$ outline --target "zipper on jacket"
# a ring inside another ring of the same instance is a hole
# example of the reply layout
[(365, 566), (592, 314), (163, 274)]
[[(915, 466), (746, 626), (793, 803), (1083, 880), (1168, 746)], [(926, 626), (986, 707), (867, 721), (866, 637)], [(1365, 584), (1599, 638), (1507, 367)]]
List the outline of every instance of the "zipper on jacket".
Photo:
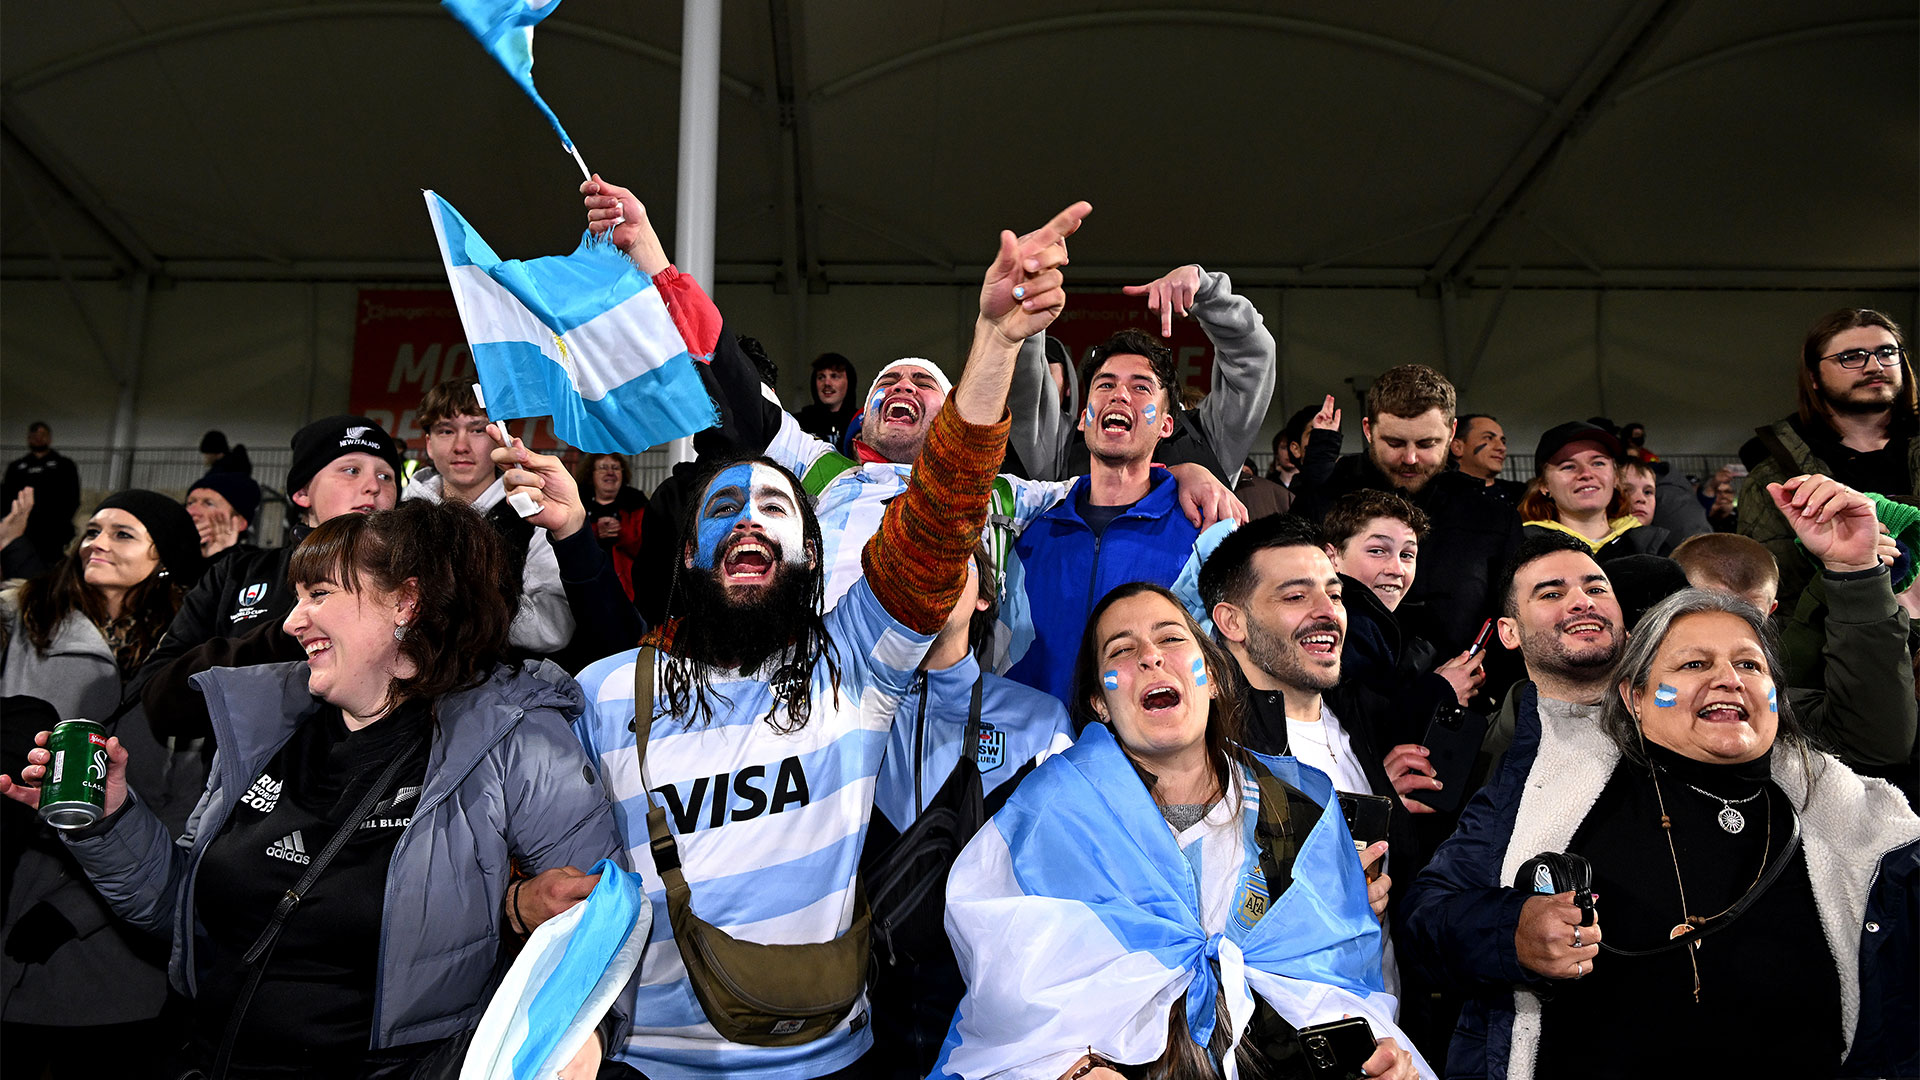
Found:
[(925, 733), (927, 701), (930, 691), (930, 678), (924, 672), (919, 675), (920, 691), (913, 745), (913, 781), (915, 798), (916, 818), (924, 811), (923, 776), (923, 748)]
[[(380, 1049), (385, 960), (388, 953), (389, 921), (384, 912), (397, 909), (394, 892), (394, 868), (415, 824), (444, 802), (450, 794), (518, 725), (525, 715), (525, 709), (514, 707), (511, 719), (467, 766), (450, 788), (442, 792), (429, 804), (426, 800), (426, 792), (432, 780), (432, 749), (435, 742), (430, 738), (428, 744), (428, 775), (423, 776), (421, 800), (393, 846), (383, 884), (383, 913), (381, 917), (374, 987), (372, 1021), (369, 1038), (369, 1049)], [(492, 911), (504, 922), (504, 911)]]

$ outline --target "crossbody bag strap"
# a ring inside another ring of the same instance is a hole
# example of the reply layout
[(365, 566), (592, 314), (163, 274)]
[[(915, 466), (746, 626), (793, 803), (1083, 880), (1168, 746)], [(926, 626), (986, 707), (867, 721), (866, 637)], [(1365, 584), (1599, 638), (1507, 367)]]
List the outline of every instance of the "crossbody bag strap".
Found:
[(224, 1080), (245, 1014), (263, 976), (272, 950), (287, 920), (299, 906), (315, 882), (394, 783), (398, 775), (418, 749), (423, 737), (417, 735), (393, 758), (293, 886), (284, 893), (257, 939), (243, 956), (242, 965), (253, 968), (235, 1001), (218, 1050), (211, 1075), (214, 1080)]
[(1770, 863), (1763, 874), (1740, 900), (1727, 910), (1699, 927), (1694, 933), (1686, 934), (1663, 945), (1643, 950), (1631, 950), (1616, 947), (1602, 940), (1601, 948), (1617, 955), (1633, 957), (1651, 956), (1670, 951), (1698, 941), (1731, 924), (1766, 892), (1785, 871), (1799, 847), (1801, 840), (1801, 827), (1798, 815), (1789, 805), (1790, 832), (1779, 856)]
[(664, 810), (653, 803), (646, 772), (646, 761), (652, 720), (655, 710), (655, 676), (658, 649), (643, 645), (636, 658), (634, 700), (635, 713), (632, 723), (636, 738), (636, 753), (643, 793), (649, 802), (646, 817), (650, 850), (656, 867), (670, 896), (687, 892), (676, 841), (668, 827)]

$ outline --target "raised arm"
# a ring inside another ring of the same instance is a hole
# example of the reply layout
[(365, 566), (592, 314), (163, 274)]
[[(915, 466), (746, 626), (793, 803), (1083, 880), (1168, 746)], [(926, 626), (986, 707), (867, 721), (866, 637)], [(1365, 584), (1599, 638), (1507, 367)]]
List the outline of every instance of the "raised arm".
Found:
[(757, 368), (739, 350), (734, 334), (698, 282), (673, 267), (641, 201), (629, 190), (595, 176), (580, 187), (591, 233), (607, 239), (653, 280), (691, 354), (705, 364), (703, 380), (720, 411), (721, 423), (694, 436), (696, 452), (708, 455), (755, 454), (765, 451), (781, 429), (783, 409), (762, 394)]
[(1066, 209), (1042, 228), (1018, 238), (1003, 230), (998, 255), (985, 275), (972, 345), (962, 377), (933, 423), (904, 496), (889, 505), (880, 528), (862, 551), (865, 576), (890, 615), (920, 633), (937, 633), (951, 611), (966, 580), (966, 562), (984, 527), (986, 506), (1007, 435), (1006, 401), (1016, 355), (1022, 343), (1050, 325), (1066, 304), (1061, 267), (1068, 263), (1066, 242), (1092, 208), (1082, 201)]
[(1189, 315), (1197, 321), (1216, 349), (1212, 390), (1196, 412), (1198, 424), (1216, 458), (1233, 478), (1253, 445), (1267, 413), (1276, 382), (1277, 345), (1253, 302), (1234, 294), (1229, 276), (1223, 272), (1208, 272), (1196, 264), (1188, 264), (1155, 281), (1123, 290), (1130, 295), (1146, 295), (1150, 309), (1160, 316), (1163, 336), (1171, 336), (1174, 315)]
[[(1808, 553), (1822, 563), (1821, 588), (1828, 608), (1821, 634), (1826, 693), (1801, 700), (1806, 728), (1851, 766), (1874, 768), (1907, 762), (1916, 737), (1916, 708), (1907, 643), (1908, 619), (1896, 604), (1879, 548), (1880, 530), (1874, 504), (1868, 497), (1827, 476), (1803, 475), (1767, 487), (1767, 492)], [(1807, 590), (1793, 617), (1803, 622), (1814, 590)]]

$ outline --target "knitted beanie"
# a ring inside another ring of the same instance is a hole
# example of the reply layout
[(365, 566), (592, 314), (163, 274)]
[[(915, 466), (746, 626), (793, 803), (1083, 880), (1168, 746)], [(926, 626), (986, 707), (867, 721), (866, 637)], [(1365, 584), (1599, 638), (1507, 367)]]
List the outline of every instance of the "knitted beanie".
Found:
[(207, 489), (217, 493), (227, 500), (236, 515), (247, 520), (250, 526), (256, 522), (262, 496), (259, 485), (249, 476), (233, 472), (215, 471), (204, 476), (189, 486), (188, 495), (198, 489)]
[(284, 488), (290, 495), (304, 490), (318, 472), (339, 457), (353, 453), (368, 453), (384, 459), (398, 475), (401, 459), (401, 449), (392, 437), (372, 420), (363, 416), (343, 414), (321, 418), (301, 428), (292, 438), (292, 458)]
[(197, 526), (181, 504), (157, 492), (141, 489), (129, 489), (112, 494), (100, 503), (95, 512), (108, 509), (122, 510), (136, 518), (146, 530), (158, 553), (160, 567), (183, 587), (191, 587), (198, 579), (204, 566)]

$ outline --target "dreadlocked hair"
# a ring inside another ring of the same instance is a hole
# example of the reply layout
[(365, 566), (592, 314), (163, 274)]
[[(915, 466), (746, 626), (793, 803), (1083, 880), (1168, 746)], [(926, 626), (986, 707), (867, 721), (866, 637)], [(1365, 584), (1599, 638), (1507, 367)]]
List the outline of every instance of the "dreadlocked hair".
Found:
[[(719, 662), (738, 661), (743, 675), (749, 675), (775, 656), (785, 657), (768, 679), (772, 702), (764, 720), (777, 733), (790, 734), (803, 730), (811, 716), (813, 670), (824, 660), (834, 705), (838, 706), (841, 675), (837, 650), (827, 630), (822, 612), (825, 574), (820, 565), (823, 550), (822, 533), (810, 501), (798, 477), (777, 462), (764, 456), (736, 456), (705, 464), (689, 488), (698, 493), (685, 514), (666, 607), (668, 633), (664, 635), (663, 651), (672, 652), (659, 675), (670, 714), (686, 718), (690, 726), (707, 724), (713, 719), (713, 698), (731, 707), (733, 701), (711, 684)], [(778, 620), (797, 619), (799, 632), (780, 639), (768, 633), (764, 651), (755, 647), (742, 656), (715, 656), (714, 646), (724, 644), (730, 631), (736, 645), (743, 640), (739, 632), (746, 624), (731, 610), (696, 610), (694, 580), (686, 565), (697, 545), (699, 525), (709, 486), (722, 471), (735, 465), (764, 465), (776, 471), (790, 486), (801, 513), (805, 546), (814, 566), (807, 568), (786, 567), (780, 574), (805, 574), (789, 597), (791, 610), (760, 613)]]

